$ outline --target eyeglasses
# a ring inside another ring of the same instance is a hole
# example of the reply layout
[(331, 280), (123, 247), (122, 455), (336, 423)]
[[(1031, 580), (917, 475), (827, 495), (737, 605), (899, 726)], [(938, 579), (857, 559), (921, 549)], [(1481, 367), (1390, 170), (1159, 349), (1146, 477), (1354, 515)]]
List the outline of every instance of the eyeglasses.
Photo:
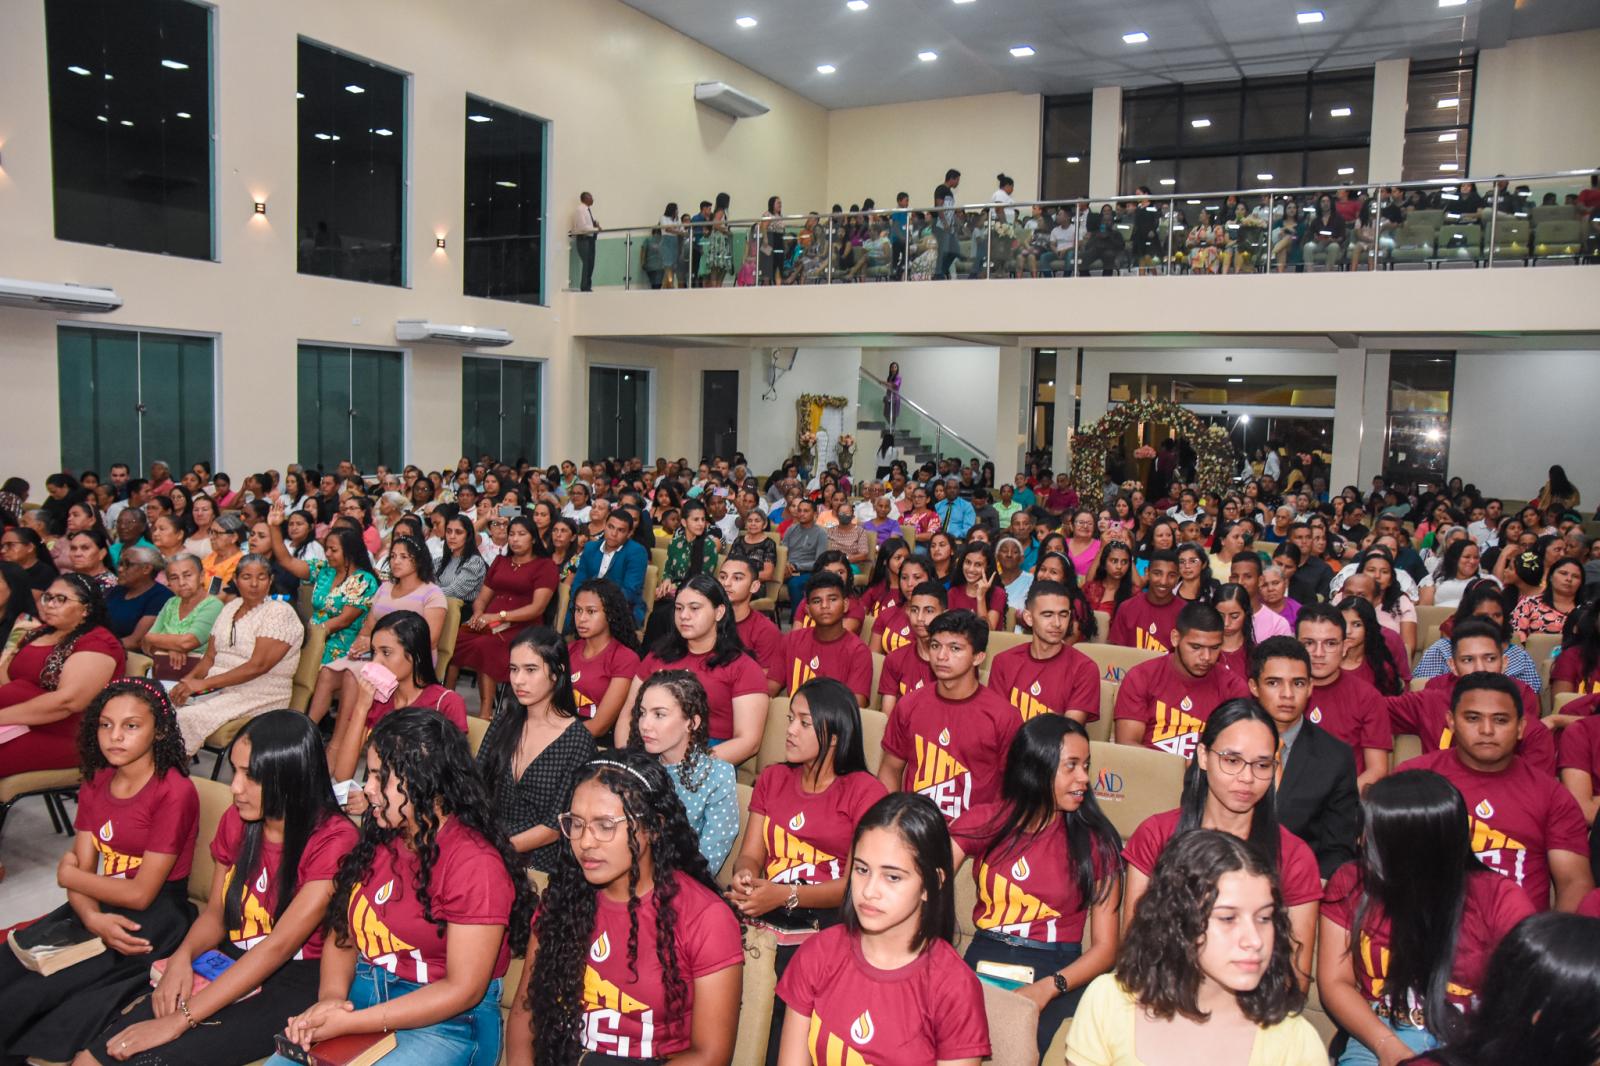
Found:
[(614, 839), (618, 828), (632, 820), (626, 817), (619, 818), (609, 817), (592, 820), (585, 820), (574, 815), (570, 811), (557, 816), (558, 827), (564, 837), (570, 840), (579, 840), (587, 830), (591, 830), (596, 841), (602, 843), (609, 843)]
[(1253, 778), (1260, 780), (1270, 779), (1275, 773), (1278, 761), (1276, 757), (1256, 760), (1247, 760), (1237, 753), (1226, 751), (1214, 751), (1209, 754), (1219, 770), (1228, 776), (1233, 777), (1239, 776), (1245, 767), (1249, 767)]
[(21, 548), (23, 545), (20, 540), (0, 540), (0, 550)]
[(53, 606), (61, 606), (71, 603), (75, 603), (79, 602), (69, 595), (65, 594), (55, 594), (46, 592), (41, 595), (40, 600), (42, 605)]

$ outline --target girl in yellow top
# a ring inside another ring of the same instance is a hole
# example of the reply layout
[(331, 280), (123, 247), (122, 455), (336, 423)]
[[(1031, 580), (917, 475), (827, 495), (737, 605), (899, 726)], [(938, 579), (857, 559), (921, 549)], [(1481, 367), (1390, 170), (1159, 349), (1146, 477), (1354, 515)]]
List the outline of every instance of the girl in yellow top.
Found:
[(1289, 922), (1272, 869), (1244, 841), (1225, 833), (1198, 829), (1173, 841), (1161, 856), (1119, 950), (1116, 972), (1098, 977), (1087, 987), (1067, 1036), (1066, 1060), (1069, 1066), (1190, 1066), (1202, 1046), (1207, 1066), (1326, 1066), (1327, 1053), (1311, 1024), (1298, 1015), (1305, 998), (1295, 978)]

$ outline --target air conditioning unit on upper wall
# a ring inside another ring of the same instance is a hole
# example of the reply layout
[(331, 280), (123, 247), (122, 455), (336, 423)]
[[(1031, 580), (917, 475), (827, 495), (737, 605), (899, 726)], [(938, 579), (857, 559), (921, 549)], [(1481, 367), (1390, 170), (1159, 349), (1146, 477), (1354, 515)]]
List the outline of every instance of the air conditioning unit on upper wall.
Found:
[(770, 112), (770, 106), (722, 82), (704, 82), (695, 84), (694, 95), (696, 101), (735, 118), (756, 117)]
[(122, 301), (115, 291), (107, 287), (49, 283), (9, 278), (0, 278), (0, 304), (25, 308), (100, 313), (110, 312), (122, 307)]
[(508, 331), (500, 328), (440, 323), (419, 319), (404, 319), (396, 321), (395, 334), (397, 341), (450, 343), (476, 347), (503, 347), (513, 343), (514, 338)]

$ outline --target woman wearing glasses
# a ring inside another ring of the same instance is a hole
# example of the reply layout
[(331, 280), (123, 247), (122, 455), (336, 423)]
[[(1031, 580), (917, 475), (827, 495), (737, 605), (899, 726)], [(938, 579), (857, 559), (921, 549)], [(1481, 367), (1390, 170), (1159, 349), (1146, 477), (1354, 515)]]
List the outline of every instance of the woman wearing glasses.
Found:
[(1316, 857), (1307, 844), (1279, 825), (1275, 811), (1276, 778), (1279, 770), (1279, 735), (1273, 719), (1254, 700), (1234, 699), (1223, 703), (1209, 716), (1199, 738), (1196, 754), (1186, 771), (1180, 807), (1147, 818), (1131, 835), (1123, 852), (1127, 867), (1124, 932), (1148, 886), (1159, 856), (1171, 840), (1195, 829), (1221, 830), (1251, 842), (1277, 873), (1294, 938), (1296, 972), (1303, 991), (1309, 982), (1322, 888)]
[(620, 752), (589, 762), (578, 775), (569, 810), (557, 818), (566, 842), (535, 921), (522, 978), (506, 1028), (506, 1066), (565, 1063), (665, 1062), (668, 1057), (704, 1062), (727, 1062), (732, 1056), (738, 1022), (743, 956), (739, 923), (712, 878), (664, 767), (644, 754)]

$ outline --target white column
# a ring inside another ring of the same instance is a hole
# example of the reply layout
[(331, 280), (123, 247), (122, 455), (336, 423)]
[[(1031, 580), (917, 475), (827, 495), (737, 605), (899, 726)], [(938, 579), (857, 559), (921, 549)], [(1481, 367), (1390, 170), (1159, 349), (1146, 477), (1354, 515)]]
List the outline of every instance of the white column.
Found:
[[(1357, 474), (1362, 465), (1360, 461), (1370, 430), (1364, 416), (1368, 362), (1367, 354), (1364, 348), (1340, 348), (1336, 356), (1336, 380), (1329, 492), (1336, 493), (1343, 484), (1361, 484)], [(1383, 415), (1380, 410), (1376, 423), (1376, 435), (1381, 445)]]
[(1094, 88), (1092, 98), (1089, 196), (1093, 198), (1117, 196), (1120, 177), (1120, 142), (1122, 111), (1122, 89), (1118, 86), (1103, 86)]
[(1077, 376), (1078, 348), (1074, 347), (1057, 348), (1055, 388), (1055, 410), (1051, 450), (1053, 469), (1070, 470), (1071, 450), (1070, 444), (1075, 403), (1075, 388)]
[(1026, 446), (1031, 408), (1028, 393), (1031, 371), (1031, 349), (1015, 346), (998, 348), (997, 372), (995, 438), (991, 458), (995, 465), (995, 486), (1011, 481), (1019, 468), (1022, 453)]
[(1397, 182), (1401, 180), (1408, 91), (1409, 58), (1378, 61), (1374, 69), (1368, 175), (1366, 180), (1372, 184)]
[(1390, 353), (1386, 351), (1367, 352), (1365, 363), (1364, 401), (1362, 406), (1363, 426), (1358, 473), (1349, 480), (1361, 487), (1368, 484), (1371, 478), (1383, 472), (1387, 446), (1386, 436), (1390, 383)]

